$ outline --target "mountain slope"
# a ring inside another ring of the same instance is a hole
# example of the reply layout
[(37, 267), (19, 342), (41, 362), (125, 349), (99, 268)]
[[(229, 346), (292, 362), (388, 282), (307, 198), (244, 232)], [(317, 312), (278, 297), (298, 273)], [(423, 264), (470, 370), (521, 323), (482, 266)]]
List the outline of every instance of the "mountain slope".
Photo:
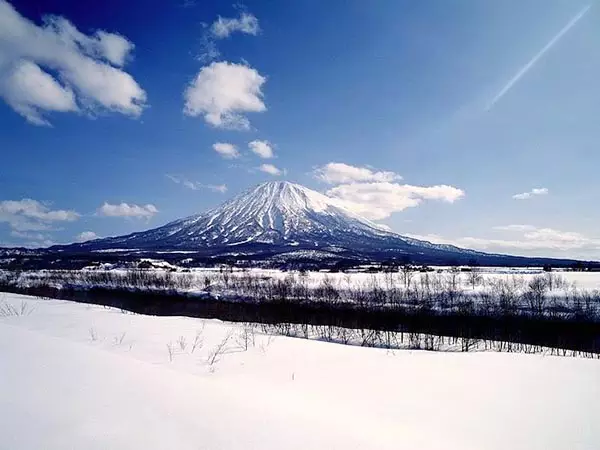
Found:
[(118, 250), (123, 251), (153, 252), (186, 251), (212, 256), (249, 255), (268, 257), (279, 255), (279, 260), (288, 258), (318, 259), (325, 257), (346, 257), (376, 260), (393, 259), (432, 263), (466, 262), (476, 259), (482, 263), (497, 264), (531, 264), (534, 260), (527, 258), (488, 254), (447, 245), (440, 245), (405, 237), (384, 229), (380, 226), (347, 210), (336, 200), (302, 186), (288, 182), (279, 181), (264, 183), (248, 190), (219, 206), (204, 213), (177, 220), (158, 228), (123, 236), (102, 239), (54, 248), (62, 251), (91, 252)]
[(438, 246), (422, 241), (401, 237), (347, 210), (335, 200), (302, 186), (287, 182), (267, 182), (250, 189), (219, 206), (204, 213), (172, 222), (155, 229), (119, 237), (96, 240), (78, 245), (82, 249), (96, 250), (113, 248), (130, 249), (154, 249), (193, 250), (227, 248), (257, 244), (273, 246), (312, 248), (334, 248), (339, 247), (352, 250), (387, 247), (397, 248), (418, 245), (446, 250), (459, 250), (449, 246)]

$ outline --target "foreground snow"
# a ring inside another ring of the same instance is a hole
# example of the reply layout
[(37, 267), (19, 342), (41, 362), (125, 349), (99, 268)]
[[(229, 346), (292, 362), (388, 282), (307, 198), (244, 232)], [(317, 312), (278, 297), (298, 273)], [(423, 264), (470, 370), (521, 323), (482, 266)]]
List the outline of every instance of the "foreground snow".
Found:
[[(600, 362), (595, 360), (494, 353), (429, 353), (353, 347), (297, 339), (256, 335), (245, 352), (243, 326), (188, 318), (139, 316), (101, 307), (6, 294), (1, 302), (17, 314), (0, 316), (0, 434), (3, 448), (21, 449), (179, 449), (442, 449), (447, 450), (516, 449), (595, 449), (600, 447), (600, 428), (595, 425), (600, 412)], [(216, 350), (228, 335), (228, 340), (212, 362)]]

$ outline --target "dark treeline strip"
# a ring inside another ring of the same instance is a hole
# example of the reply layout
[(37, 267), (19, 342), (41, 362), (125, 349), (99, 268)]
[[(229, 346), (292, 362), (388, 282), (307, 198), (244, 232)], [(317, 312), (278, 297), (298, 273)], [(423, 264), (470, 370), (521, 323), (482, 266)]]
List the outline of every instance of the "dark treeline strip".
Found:
[[(360, 335), (377, 336), (382, 332), (399, 332), (411, 335), (423, 334), (431, 336), (461, 338), (464, 352), (477, 347), (478, 343), (496, 342), (509, 351), (524, 350), (532, 346), (568, 350), (589, 356), (600, 354), (600, 323), (593, 319), (575, 315), (552, 316), (529, 314), (479, 315), (471, 311), (441, 311), (430, 308), (418, 308), (395, 305), (391, 307), (375, 307), (371, 304), (342, 303), (313, 300), (307, 301), (280, 299), (235, 301), (230, 299), (202, 298), (191, 296), (172, 290), (154, 291), (96, 287), (82, 289), (70, 287), (58, 288), (45, 285), (30, 287), (19, 287), (12, 285), (2, 285), (0, 290), (48, 298), (54, 298), (113, 307), (140, 314), (166, 316), (184, 316), (271, 325), (271, 329), (279, 333), (294, 336), (309, 337), (308, 327), (322, 327), (318, 335), (323, 339), (345, 343), (343, 338), (339, 339), (339, 329), (360, 330)], [(423, 343), (412, 347), (436, 350), (441, 348)], [(378, 341), (373, 338), (366, 345), (379, 346)]]

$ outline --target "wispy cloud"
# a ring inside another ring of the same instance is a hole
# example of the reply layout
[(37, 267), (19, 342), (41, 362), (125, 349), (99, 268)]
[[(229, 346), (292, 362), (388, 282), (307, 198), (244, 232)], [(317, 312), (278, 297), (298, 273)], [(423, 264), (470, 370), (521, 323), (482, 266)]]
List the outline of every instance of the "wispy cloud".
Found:
[(77, 220), (81, 215), (73, 210), (52, 210), (45, 204), (33, 199), (23, 199), (21, 200), (10, 200), (0, 201), (0, 222), (5, 222), (9, 224), (12, 230), (20, 232), (50, 230), (52, 222), (69, 222)]
[(248, 147), (249, 147), (251, 151), (260, 157), (266, 159), (273, 158), (274, 154), (272, 145), (269, 141), (263, 140), (264, 141), (259, 140), (255, 140), (248, 143)]
[(158, 213), (158, 209), (152, 204), (140, 205), (124, 203), (116, 204), (110, 204), (106, 202), (99, 208), (98, 207), (97, 214), (101, 216), (112, 217), (144, 218), (149, 219)]
[(533, 256), (565, 256), (565, 252), (569, 252), (569, 257), (597, 258), (600, 253), (600, 239), (588, 236), (579, 232), (558, 230), (551, 228), (528, 225), (506, 225), (493, 227), (492, 230), (496, 232), (505, 232), (509, 234), (504, 238), (472, 237), (447, 238), (436, 234), (421, 235), (415, 234), (405, 234), (410, 237), (435, 243), (455, 245), (459, 247), (475, 249), (483, 251), (505, 253), (518, 253)]
[(228, 37), (237, 32), (248, 35), (256, 36), (261, 32), (259, 22), (256, 16), (242, 9), (238, 17), (223, 17), (219, 16), (212, 24), (203, 24), (205, 30), (200, 41), (200, 53), (196, 58), (205, 64), (219, 58), (220, 52), (216, 43), (217, 41)]
[(210, 30), (213, 36), (218, 39), (222, 39), (228, 37), (235, 32), (252, 35), (257, 35), (260, 31), (258, 19), (252, 14), (247, 12), (242, 12), (238, 18), (230, 18), (218, 16), (217, 20), (211, 25)]
[(224, 184), (215, 185), (217, 184), (205, 184), (195, 181), (190, 180), (185, 177), (177, 175), (167, 174), (165, 176), (175, 183), (183, 186), (189, 189), (194, 190), (208, 189), (216, 192), (225, 193), (227, 190), (227, 186)]
[(493, 108), (496, 103), (528, 72), (544, 55), (547, 52), (563, 37), (572, 27), (576, 25), (578, 21), (582, 19), (592, 6), (590, 3), (577, 13), (532, 59), (531, 59), (522, 67), (496, 95), (489, 103), (486, 108), (486, 112)]
[(257, 169), (259, 170), (274, 176), (278, 176), (284, 174), (285, 174), (285, 170), (282, 170), (271, 164), (263, 164)]
[(536, 196), (548, 195), (549, 191), (547, 188), (534, 188), (530, 191), (516, 194), (512, 196), (513, 199), (520, 200), (526, 200)]
[(92, 240), (97, 239), (100, 237), (95, 232), (91, 231), (86, 231), (79, 233), (76, 237), (76, 241), (79, 242), (84, 242)]
[(390, 182), (402, 179), (400, 175), (390, 171), (377, 171), (367, 167), (359, 167), (337, 162), (331, 162), (321, 167), (317, 167), (313, 172), (314, 177), (321, 181), (331, 184), (358, 182)]
[(226, 159), (236, 159), (241, 156), (235, 145), (228, 143), (218, 142), (212, 145), (213, 150)]

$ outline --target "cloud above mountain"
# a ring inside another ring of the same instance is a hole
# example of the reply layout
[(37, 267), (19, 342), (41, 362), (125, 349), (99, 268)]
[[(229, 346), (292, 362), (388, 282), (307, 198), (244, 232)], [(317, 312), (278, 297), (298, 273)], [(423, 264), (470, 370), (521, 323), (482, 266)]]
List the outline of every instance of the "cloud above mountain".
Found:
[(274, 158), (274, 153), (272, 144), (268, 141), (264, 140), (254, 140), (248, 143), (249, 149), (258, 156), (265, 159)]
[(284, 174), (285, 170), (280, 169), (272, 164), (263, 164), (257, 169), (263, 172), (274, 176), (278, 176)]
[(397, 212), (420, 205), (423, 201), (434, 200), (453, 203), (465, 196), (465, 192), (461, 189), (447, 185), (419, 186), (398, 183), (402, 178), (399, 174), (389, 171), (381, 171), (366, 167), (360, 167), (338, 162), (332, 162), (313, 170), (313, 176), (319, 180), (335, 186), (327, 190), (325, 194), (342, 202), (344, 206), (354, 212), (373, 220), (379, 220), (384, 219)]
[(337, 162), (331, 162), (323, 166), (316, 168), (313, 173), (316, 178), (328, 184), (337, 184), (357, 182), (391, 182), (402, 179), (400, 175), (390, 171), (378, 171), (368, 167), (359, 167)]

